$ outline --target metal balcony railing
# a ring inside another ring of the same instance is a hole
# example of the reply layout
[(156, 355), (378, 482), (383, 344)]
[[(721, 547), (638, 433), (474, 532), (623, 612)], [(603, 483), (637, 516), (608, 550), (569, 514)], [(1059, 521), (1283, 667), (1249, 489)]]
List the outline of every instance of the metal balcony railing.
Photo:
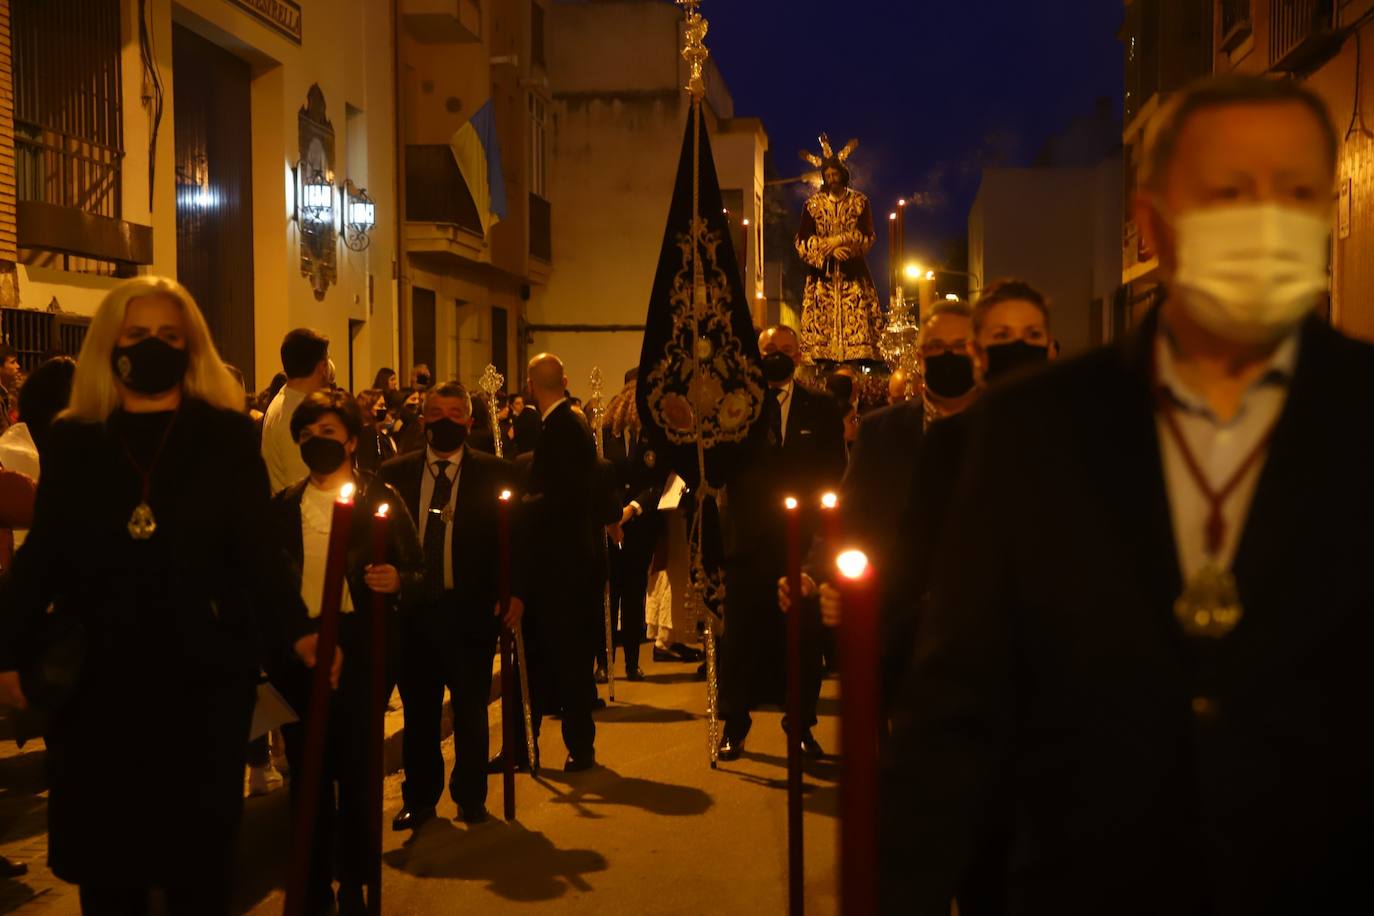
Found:
[(406, 220), (411, 221), (457, 225), (479, 235), (485, 233), (476, 204), (455, 160), (450, 146), (446, 144), (411, 144), (406, 147)]
[(1336, 34), (1338, 0), (1270, 0), (1270, 60), (1272, 69), (1287, 72), (1301, 71), (1313, 69), (1339, 48), (1339, 38)]

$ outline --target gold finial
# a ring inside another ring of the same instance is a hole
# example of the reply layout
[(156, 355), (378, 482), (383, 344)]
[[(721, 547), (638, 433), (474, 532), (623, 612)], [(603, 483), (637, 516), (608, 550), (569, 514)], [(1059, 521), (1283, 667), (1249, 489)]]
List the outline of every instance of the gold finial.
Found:
[(682, 55), (689, 65), (690, 73), (687, 89), (696, 100), (700, 101), (705, 96), (705, 87), (703, 75), (704, 65), (709, 56), (709, 51), (705, 46), (704, 41), (710, 24), (701, 15), (698, 10), (701, 0), (674, 0), (677, 4), (686, 10), (686, 18), (684, 30), (685, 42)]
[(493, 364), (489, 364), (483, 372), (479, 380), (479, 388), (485, 392), (492, 401), (493, 410), (495, 395), (504, 387), (505, 379)]

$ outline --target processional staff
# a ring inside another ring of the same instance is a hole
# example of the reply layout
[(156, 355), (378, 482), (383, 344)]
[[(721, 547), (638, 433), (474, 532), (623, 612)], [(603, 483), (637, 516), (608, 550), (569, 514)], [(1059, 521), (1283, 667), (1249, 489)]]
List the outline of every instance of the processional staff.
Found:
[[(607, 548), (607, 574), (603, 589), (603, 602), (606, 655), (606, 668), (609, 698), (613, 703), (615, 699), (614, 650), (609, 568), (610, 558), (610, 550), (613, 544), (608, 537), (604, 538)], [(603, 401), (604, 383), (602, 374), (599, 367), (593, 367), (590, 375), (589, 384), (592, 394), (592, 399), (589, 406), (591, 414), (591, 423), (598, 459), (604, 459), (604, 444), (602, 432), (605, 418), (605, 407)]]

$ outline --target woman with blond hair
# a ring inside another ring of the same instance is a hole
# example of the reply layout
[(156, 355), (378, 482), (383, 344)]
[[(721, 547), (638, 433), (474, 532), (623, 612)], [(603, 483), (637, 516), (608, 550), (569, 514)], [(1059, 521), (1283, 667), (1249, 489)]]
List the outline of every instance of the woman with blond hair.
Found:
[[(84, 914), (144, 913), (154, 890), (162, 891), (168, 913), (208, 916), (227, 913), (231, 856), (242, 809), (242, 778), (258, 673), (267, 653), (292, 650), (313, 665), (315, 642), (283, 561), (270, 544), (270, 496), (266, 473), (240, 391), (216, 352), (204, 320), (188, 291), (172, 280), (143, 276), (111, 289), (93, 318), (77, 365), (69, 407), (49, 431), (31, 532), (0, 592), (0, 703), (41, 716), (48, 751), (50, 866), (57, 877), (78, 884)], [(163, 749), (132, 737), (151, 724), (175, 737), (172, 768)], [(60, 688), (51, 682), (49, 657), (57, 645), (68, 663)]]

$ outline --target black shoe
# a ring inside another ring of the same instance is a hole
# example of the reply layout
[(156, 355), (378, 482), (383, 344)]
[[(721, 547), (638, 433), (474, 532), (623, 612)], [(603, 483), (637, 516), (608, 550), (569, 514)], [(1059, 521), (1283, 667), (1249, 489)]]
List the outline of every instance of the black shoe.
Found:
[(604, 710), (607, 706), (606, 700), (599, 696), (594, 699), (592, 706), (592, 710)]
[(701, 662), (705, 659), (702, 652), (679, 642), (674, 644), (670, 647), (670, 651), (676, 656), (678, 661), (689, 663)]
[(435, 808), (429, 807), (412, 811), (408, 808), (403, 808), (395, 817), (392, 822), (392, 829), (398, 832), (417, 829), (426, 822), (435, 816)]
[(625, 680), (632, 682), (640, 682), (645, 680), (645, 674), (643, 670), (637, 667), (631, 669), (627, 669), (625, 676)]
[(595, 680), (597, 684), (605, 684), (608, 682), (608, 678), (606, 670), (604, 667), (598, 666), (595, 671)]
[(596, 761), (594, 752), (582, 757), (578, 757), (570, 754), (565, 762), (564, 772), (579, 772), (588, 770), (596, 766)]
[(706, 681), (708, 673), (706, 662), (702, 662), (697, 669), (693, 678), (697, 681)]
[(655, 645), (652, 657), (655, 662), (677, 662), (681, 660), (670, 651), (662, 649)]
[(341, 883), (338, 890), (337, 897), (338, 904), (337, 909), (339, 916), (366, 916), (368, 910), (364, 899), (363, 890), (360, 885), (346, 885)]
[(489, 819), (489, 814), (484, 806), (474, 806), (470, 808), (466, 807), (460, 807), (459, 817), (465, 824), (474, 825), (484, 823)]
[(822, 759), (825, 755), (823, 749), (815, 738), (810, 729), (803, 731), (800, 737), (800, 748), (802, 756), (811, 759)]
[(743, 738), (737, 738), (727, 734), (722, 737), (718, 747), (718, 759), (725, 761), (735, 761), (740, 759), (743, 749)]
[(0, 877), (9, 878), (18, 877), (27, 874), (28, 870), (27, 864), (13, 861), (3, 856), (0, 856)]
[[(486, 769), (487, 775), (495, 775), (504, 773), (504, 765), (502, 755), (498, 755), (490, 759)], [(526, 753), (521, 753), (516, 759), (514, 766), (515, 772), (529, 772), (530, 768)]]

